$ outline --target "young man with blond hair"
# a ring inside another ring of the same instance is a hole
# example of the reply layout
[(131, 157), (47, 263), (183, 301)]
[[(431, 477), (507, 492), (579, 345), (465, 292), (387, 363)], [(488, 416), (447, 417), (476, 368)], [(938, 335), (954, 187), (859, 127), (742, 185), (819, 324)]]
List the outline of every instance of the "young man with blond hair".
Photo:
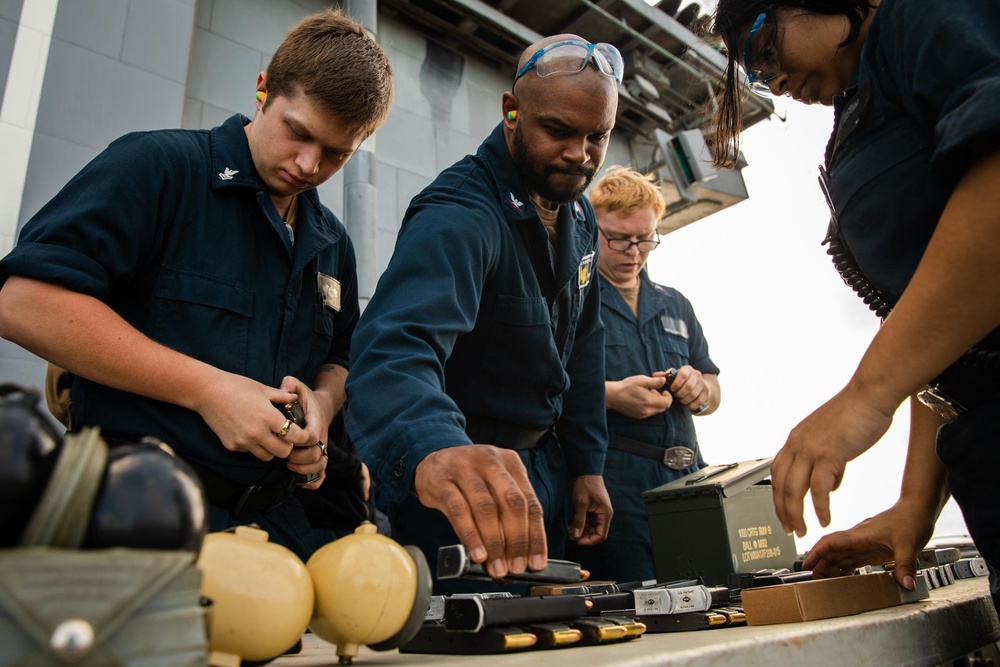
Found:
[(651, 539), (641, 493), (699, 469), (704, 463), (698, 446), (692, 417), (712, 414), (720, 403), (719, 370), (709, 356), (707, 343), (690, 302), (677, 290), (651, 282), (644, 268), (649, 255), (660, 243), (656, 225), (666, 209), (660, 189), (641, 173), (614, 166), (591, 189), (589, 196), (597, 217), (601, 238), (597, 263), (601, 296), (601, 314), (605, 327), (606, 399), (609, 445), (603, 473), (615, 513), (606, 542), (593, 546), (571, 546), (567, 554), (589, 569), (593, 578), (623, 581), (655, 579)]
[[(305, 488), (316, 489), (323, 485), (329, 425), (343, 402), (350, 340), (359, 313), (354, 252), (344, 226), (320, 201), (314, 189), (335, 174), (387, 116), (392, 96), (391, 69), (384, 53), (360, 25), (333, 10), (306, 17), (290, 31), (248, 94), (257, 100), (253, 120), (238, 114), (212, 130), (168, 130), (132, 133), (113, 142), (27, 223), (14, 250), (0, 262), (0, 334), (71, 373), (71, 428), (97, 426), (111, 443), (158, 436), (196, 469), (206, 487), (211, 530), (253, 521), (305, 559), (330, 536), (312, 529), (294, 492), (297, 475), (316, 476)], [(305, 428), (295, 425), (276, 406), (298, 400), (305, 412)]]

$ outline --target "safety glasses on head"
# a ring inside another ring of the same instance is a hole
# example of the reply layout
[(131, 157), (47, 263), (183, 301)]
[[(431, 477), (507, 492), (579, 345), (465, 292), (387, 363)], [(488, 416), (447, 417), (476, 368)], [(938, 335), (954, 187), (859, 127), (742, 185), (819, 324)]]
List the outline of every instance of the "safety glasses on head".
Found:
[(514, 83), (534, 68), (540, 78), (556, 74), (572, 74), (582, 71), (591, 60), (600, 72), (615, 79), (616, 83), (621, 83), (624, 67), (622, 56), (615, 46), (605, 43), (592, 44), (581, 40), (562, 40), (546, 46), (536, 51), (515, 76)]
[[(769, 6), (757, 16), (750, 29), (743, 50), (742, 64), (746, 73), (751, 92), (763, 97), (769, 97), (773, 96), (768, 84), (776, 78), (780, 69), (774, 35), (773, 6)], [(758, 35), (766, 31), (769, 35), (758, 40)], [(772, 18), (769, 30), (764, 27), (768, 25), (768, 18)], [(753, 47), (756, 39), (759, 43), (755, 52)]]

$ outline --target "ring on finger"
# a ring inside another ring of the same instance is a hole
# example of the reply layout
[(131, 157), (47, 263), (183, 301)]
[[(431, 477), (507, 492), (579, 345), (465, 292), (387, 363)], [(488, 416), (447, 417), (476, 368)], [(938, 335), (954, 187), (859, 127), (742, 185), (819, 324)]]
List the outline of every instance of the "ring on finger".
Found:
[(697, 408), (694, 412), (695, 415), (699, 415), (703, 413), (708, 409), (710, 404), (707, 400)]
[(327, 444), (322, 441), (318, 441), (315, 443), (321, 450), (321, 457), (328, 457)]
[(284, 437), (288, 434), (291, 424), (292, 426), (293, 421), (292, 419), (286, 419), (286, 420), (283, 426), (276, 434), (279, 437)]

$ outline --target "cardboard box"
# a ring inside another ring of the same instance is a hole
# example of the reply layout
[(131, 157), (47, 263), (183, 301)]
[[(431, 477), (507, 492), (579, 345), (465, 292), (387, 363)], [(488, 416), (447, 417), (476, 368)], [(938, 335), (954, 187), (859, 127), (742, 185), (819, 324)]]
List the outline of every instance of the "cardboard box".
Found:
[(822, 579), (742, 590), (742, 602), (748, 625), (759, 625), (788, 623), (844, 616), (894, 606), (929, 597), (925, 581), (919, 577), (917, 581), (917, 591), (911, 592), (898, 586), (891, 573), (882, 572), (869, 574)]
[(643, 493), (651, 535), (656, 577), (661, 582), (699, 577), (708, 586), (727, 585), (729, 573), (794, 567), (797, 555), (793, 537), (784, 532), (774, 510), (772, 489), (769, 480), (771, 458), (708, 467), (669, 483)]

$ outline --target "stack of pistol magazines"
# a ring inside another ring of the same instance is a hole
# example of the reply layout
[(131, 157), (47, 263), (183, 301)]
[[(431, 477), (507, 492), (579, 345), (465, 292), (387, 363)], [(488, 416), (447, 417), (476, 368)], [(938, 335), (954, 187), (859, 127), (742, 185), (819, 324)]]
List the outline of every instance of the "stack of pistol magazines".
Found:
[[(505, 591), (433, 596), (425, 621), (416, 636), (401, 648), (402, 653), (479, 654), (592, 645), (632, 640), (648, 632), (668, 632), (705, 629), (746, 624), (742, 609), (734, 605), (728, 587), (708, 587), (696, 579), (667, 582), (584, 583), (586, 575), (576, 562), (551, 560), (545, 570), (510, 577), (505, 582), (532, 585), (528, 595), (518, 595)], [(481, 565), (471, 563), (463, 547), (457, 545), (441, 548), (438, 559), (438, 579), (490, 579)]]

